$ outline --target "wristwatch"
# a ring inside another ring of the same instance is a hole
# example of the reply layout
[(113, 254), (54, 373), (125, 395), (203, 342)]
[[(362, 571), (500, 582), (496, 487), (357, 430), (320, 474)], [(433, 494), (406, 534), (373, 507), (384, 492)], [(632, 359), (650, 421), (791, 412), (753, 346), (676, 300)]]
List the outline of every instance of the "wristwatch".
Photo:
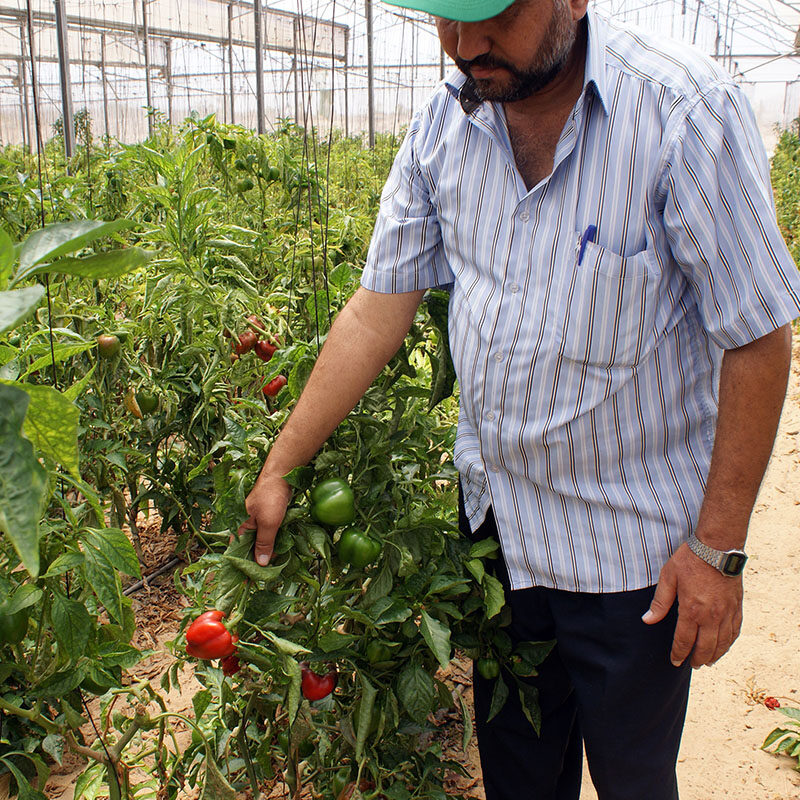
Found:
[(731, 577), (739, 576), (742, 572), (748, 557), (744, 551), (735, 549), (724, 551), (715, 549), (703, 543), (692, 532), (687, 542), (691, 551), (704, 561), (717, 569), (724, 575)]

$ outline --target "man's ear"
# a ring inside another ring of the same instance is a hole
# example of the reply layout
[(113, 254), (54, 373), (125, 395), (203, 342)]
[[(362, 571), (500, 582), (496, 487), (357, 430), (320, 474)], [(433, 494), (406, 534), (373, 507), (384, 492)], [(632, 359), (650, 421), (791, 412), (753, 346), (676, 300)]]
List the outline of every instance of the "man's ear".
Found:
[(589, 2), (589, 0), (568, 0), (571, 8), (573, 21), (580, 21), (586, 14)]

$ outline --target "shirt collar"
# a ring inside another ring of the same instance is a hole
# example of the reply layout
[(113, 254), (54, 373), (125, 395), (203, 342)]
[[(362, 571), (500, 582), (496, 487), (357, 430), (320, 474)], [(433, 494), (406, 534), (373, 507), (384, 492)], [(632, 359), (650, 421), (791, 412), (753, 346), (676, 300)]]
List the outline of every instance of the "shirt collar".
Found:
[[(603, 20), (598, 17), (590, 7), (586, 15), (588, 34), (586, 60), (584, 75), (583, 96), (591, 86), (601, 103), (604, 112), (608, 115), (606, 63), (606, 42), (607, 30)], [(460, 70), (454, 70), (445, 80), (445, 86), (454, 98), (458, 100), (465, 114), (471, 115), (481, 107), (481, 102), (472, 97), (465, 91), (466, 77)]]

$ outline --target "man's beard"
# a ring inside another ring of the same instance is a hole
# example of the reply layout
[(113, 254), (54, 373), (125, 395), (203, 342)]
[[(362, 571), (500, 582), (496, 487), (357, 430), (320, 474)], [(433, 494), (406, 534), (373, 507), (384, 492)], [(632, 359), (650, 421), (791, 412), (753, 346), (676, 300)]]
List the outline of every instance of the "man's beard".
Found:
[[(576, 29), (572, 24), (568, 0), (556, 0), (553, 17), (544, 36), (541, 50), (537, 54), (534, 61), (527, 69), (521, 70), (508, 63), (487, 54), (468, 61), (456, 57), (456, 64), (467, 77), (465, 88), (467, 94), (478, 100), (508, 103), (525, 99), (546, 86), (557, 76), (564, 66), (570, 54), (576, 38)], [(510, 83), (500, 87), (493, 87), (491, 79), (473, 79), (469, 69), (473, 67), (497, 67), (505, 69), (511, 76)]]

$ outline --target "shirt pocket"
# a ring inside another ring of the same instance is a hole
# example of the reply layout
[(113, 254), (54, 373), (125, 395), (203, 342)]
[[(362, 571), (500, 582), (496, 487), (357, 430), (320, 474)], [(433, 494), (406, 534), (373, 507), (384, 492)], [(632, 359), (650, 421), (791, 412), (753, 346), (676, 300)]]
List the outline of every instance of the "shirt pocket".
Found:
[[(559, 335), (559, 354), (570, 361), (598, 367), (635, 367), (652, 348), (655, 341), (654, 327), (660, 272), (654, 250), (646, 250), (624, 257), (592, 242), (587, 242), (579, 263), (579, 247), (575, 248), (565, 292), (566, 296)], [(580, 234), (576, 232), (576, 241), (580, 242)]]

